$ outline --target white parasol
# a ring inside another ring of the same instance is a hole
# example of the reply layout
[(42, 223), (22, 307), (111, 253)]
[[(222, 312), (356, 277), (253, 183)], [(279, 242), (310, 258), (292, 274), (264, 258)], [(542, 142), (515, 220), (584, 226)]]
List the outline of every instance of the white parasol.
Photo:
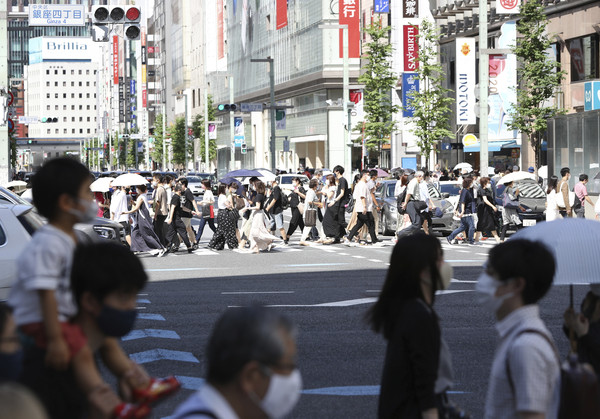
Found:
[(127, 173), (117, 177), (113, 182), (113, 186), (132, 186), (145, 185), (149, 183), (147, 179), (142, 176), (138, 174), (132, 173)]
[(90, 186), (90, 190), (93, 192), (99, 192), (103, 193), (108, 192), (110, 187), (110, 183), (115, 180), (113, 177), (101, 177), (94, 181)]

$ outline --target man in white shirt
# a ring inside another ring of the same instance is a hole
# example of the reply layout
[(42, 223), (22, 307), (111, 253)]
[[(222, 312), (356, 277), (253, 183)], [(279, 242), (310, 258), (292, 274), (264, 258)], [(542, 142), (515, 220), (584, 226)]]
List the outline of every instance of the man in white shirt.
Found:
[(420, 212), (426, 208), (426, 204), (422, 201), (421, 196), (420, 188), (419, 184), (422, 182), (424, 175), (423, 171), (417, 171), (414, 177), (407, 186), (407, 190), (405, 199), (402, 205), (402, 209), (410, 216), (411, 225), (405, 228), (398, 233), (398, 237), (413, 234), (420, 230), (423, 220)]
[(255, 306), (230, 309), (223, 314), (214, 327), (206, 350), (207, 368), (207, 382), (195, 393), (179, 406), (172, 418), (177, 419), (250, 419), (267, 417), (278, 418), (287, 416), (292, 410), (299, 399), (302, 386), (301, 376), (296, 364), (296, 328), (287, 318), (268, 308)]
[(360, 180), (355, 186), (353, 196), (355, 200), (355, 208), (357, 215), (357, 222), (344, 240), (344, 244), (350, 244), (354, 236), (363, 225), (367, 225), (371, 239), (371, 243), (376, 243), (381, 241), (376, 237), (374, 220), (372, 212), (374, 205), (367, 183), (369, 176), (369, 170), (362, 170)]
[(425, 202), (427, 205), (426, 209), (421, 213), (421, 217), (423, 220), (423, 229), (426, 234), (430, 234), (429, 228), (431, 227), (432, 219), (432, 211), (435, 207), (429, 192), (429, 188), (430, 172), (424, 172), (423, 181), (419, 183), (419, 189), (421, 200)]
[(486, 268), (479, 278), (476, 288), (479, 302), (497, 318), (496, 328), (500, 336), (501, 340), (493, 361), (485, 409), (485, 418), (492, 419), (525, 418), (530, 419), (556, 418), (559, 398), (558, 396), (560, 368), (558, 355), (551, 335), (540, 317), (538, 302), (550, 289), (555, 271), (555, 260), (549, 250), (539, 242), (515, 239), (498, 245), (491, 250)]
[(127, 244), (131, 245), (131, 229), (129, 223), (129, 215), (123, 213), (128, 211), (127, 199), (127, 195), (125, 192), (123, 187), (116, 186), (113, 194), (111, 198), (110, 211), (111, 216), (110, 219), (119, 222), (123, 227), (125, 231)]

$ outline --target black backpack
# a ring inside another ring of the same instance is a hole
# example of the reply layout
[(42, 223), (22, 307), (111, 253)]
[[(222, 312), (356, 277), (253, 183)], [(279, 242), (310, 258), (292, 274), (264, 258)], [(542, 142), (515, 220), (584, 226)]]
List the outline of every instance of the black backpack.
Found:
[(404, 202), (406, 198), (407, 192), (407, 188), (406, 186), (402, 193), (399, 194), (397, 198), (397, 210), (399, 214), (403, 214), (406, 212), (404, 211), (406, 210), (402, 209), (402, 205)]
[(283, 210), (285, 210), (289, 208), (290, 204), (288, 197), (283, 191), (280, 192), (281, 200), (281, 206)]

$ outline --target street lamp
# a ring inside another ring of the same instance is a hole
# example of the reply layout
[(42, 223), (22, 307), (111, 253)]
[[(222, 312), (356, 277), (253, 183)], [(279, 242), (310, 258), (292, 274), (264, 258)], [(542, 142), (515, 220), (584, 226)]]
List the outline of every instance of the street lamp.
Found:
[[(343, 115), (346, 116), (349, 112), (348, 108), (349, 96), (349, 73), (348, 26), (347, 24), (323, 24), (318, 26), (319, 29), (341, 29), (343, 33), (343, 99)], [(344, 131), (344, 144), (343, 148), (344, 162), (344, 166), (349, 174), (351, 171), (351, 161), (352, 159), (351, 154), (352, 150), (349, 146), (349, 134), (351, 127), (351, 120), (348, 116), (348, 125)]]
[(184, 159), (185, 165), (184, 172), (187, 176), (188, 170), (188, 145), (187, 147), (188, 141), (188, 113), (187, 94), (185, 93), (181, 93), (179, 94), (174, 94), (171, 96), (179, 98), (182, 97), (184, 98), (185, 106), (185, 126), (184, 141), (185, 149), (184, 153), (185, 155)]
[(270, 118), (270, 129), (271, 133), (270, 142), (271, 168), (274, 173), (276, 169), (275, 143), (276, 139), (275, 104), (275, 89), (274, 66), (274, 59), (270, 56), (263, 59), (250, 59), (251, 62), (269, 62), (270, 90), (270, 106), (269, 110)]

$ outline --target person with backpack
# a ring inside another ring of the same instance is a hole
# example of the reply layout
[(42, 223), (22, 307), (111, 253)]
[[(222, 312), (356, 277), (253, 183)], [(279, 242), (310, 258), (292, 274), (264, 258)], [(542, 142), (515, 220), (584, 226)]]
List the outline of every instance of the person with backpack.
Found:
[(495, 317), (497, 330), (500, 336), (500, 343), (493, 360), (485, 407), (485, 418), (492, 419), (527, 418), (555, 418), (560, 399), (556, 397), (559, 383), (560, 371), (559, 359), (552, 336), (540, 316), (539, 302), (546, 294), (552, 285), (556, 264), (552, 254), (542, 243), (519, 239), (515, 239), (496, 246), (490, 250), (485, 270), (479, 277), (476, 288), (479, 303)]
[(585, 218), (585, 201), (586, 201), (593, 206), (594, 204), (591, 200), (588, 194), (586, 186), (589, 180), (588, 174), (581, 174), (579, 177), (579, 182), (575, 185), (574, 190), (575, 196), (576, 196), (574, 208), (573, 209), (575, 213), (577, 218)]
[(269, 213), (271, 222), (270, 230), (273, 232), (277, 229), (279, 230), (285, 246), (287, 243), (287, 236), (284, 227), (283, 211), (285, 202), (289, 202), (286, 196), (278, 185), (277, 180), (273, 180), (271, 186), (272, 193), (270, 201), (265, 210), (265, 212)]

